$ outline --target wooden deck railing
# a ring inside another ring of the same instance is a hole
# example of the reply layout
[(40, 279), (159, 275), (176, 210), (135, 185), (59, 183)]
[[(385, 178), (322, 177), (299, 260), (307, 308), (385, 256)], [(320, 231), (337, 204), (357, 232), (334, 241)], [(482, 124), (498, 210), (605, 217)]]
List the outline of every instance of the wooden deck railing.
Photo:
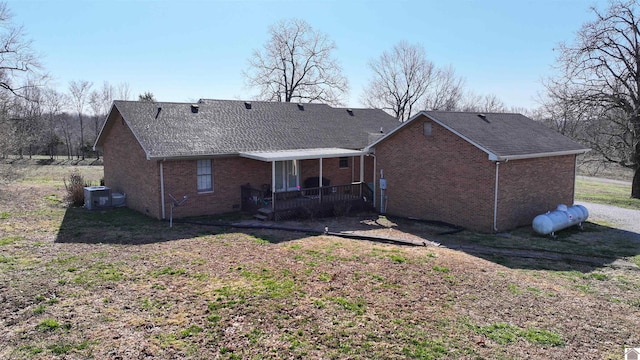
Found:
[(352, 209), (360, 209), (373, 206), (373, 190), (365, 183), (352, 183), (352, 184), (328, 186), (324, 187), (303, 188), (299, 190), (273, 193), (243, 185), (241, 189), (242, 197), (242, 210), (248, 212), (255, 212), (262, 208), (271, 209), (274, 213), (299, 211), (303, 215), (310, 215), (332, 211), (334, 213), (345, 213)]

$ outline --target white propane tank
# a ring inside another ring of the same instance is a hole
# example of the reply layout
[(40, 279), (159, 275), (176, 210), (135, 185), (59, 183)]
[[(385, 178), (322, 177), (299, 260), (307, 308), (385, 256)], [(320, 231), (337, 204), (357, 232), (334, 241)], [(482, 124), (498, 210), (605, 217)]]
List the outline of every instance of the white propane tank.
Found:
[(535, 217), (532, 224), (533, 228), (538, 234), (545, 235), (552, 234), (553, 236), (555, 232), (571, 226), (580, 224), (588, 219), (588, 209), (581, 205), (575, 205), (568, 207), (561, 203), (556, 210), (539, 215)]

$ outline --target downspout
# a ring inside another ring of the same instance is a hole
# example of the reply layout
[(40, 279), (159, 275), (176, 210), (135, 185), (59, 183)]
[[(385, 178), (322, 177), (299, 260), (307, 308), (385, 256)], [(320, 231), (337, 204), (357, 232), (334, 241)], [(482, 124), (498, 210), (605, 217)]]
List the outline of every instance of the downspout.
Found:
[(163, 166), (164, 160), (160, 160), (160, 179), (161, 203), (161, 207), (162, 219), (166, 219), (165, 210), (165, 198), (164, 183)]
[(493, 229), (496, 233), (498, 231), (497, 224), (497, 215), (498, 205), (499, 183), (499, 168), (500, 162), (496, 161), (495, 181), (494, 202), (494, 208), (493, 225)]
[(370, 153), (372, 154), (367, 154), (374, 158), (373, 173), (372, 182), (373, 180), (373, 205), (375, 209), (376, 207), (376, 187), (377, 180), (376, 182), (377, 162), (377, 157), (374, 155), (376, 154)]
[(577, 169), (577, 155), (575, 155), (574, 158), (574, 181), (572, 195), (572, 204), (576, 203), (575, 202), (576, 181)]

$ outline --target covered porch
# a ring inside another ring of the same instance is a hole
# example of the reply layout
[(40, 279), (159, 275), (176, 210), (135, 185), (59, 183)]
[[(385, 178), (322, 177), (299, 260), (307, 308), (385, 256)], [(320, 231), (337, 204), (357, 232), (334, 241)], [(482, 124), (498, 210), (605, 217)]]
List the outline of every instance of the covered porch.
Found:
[[(241, 157), (270, 163), (271, 171), (270, 183), (255, 185), (248, 184), (241, 186), (241, 210), (255, 214), (261, 219), (279, 220), (297, 217), (329, 216), (334, 215), (339, 216), (357, 210), (374, 207), (375, 192), (365, 181), (365, 165), (366, 151), (335, 148), (325, 148), (323, 149), (307, 149), (266, 152), (252, 152), (240, 153)], [(333, 165), (329, 170), (325, 168), (326, 164)], [(338, 164), (340, 170), (333, 169)]]

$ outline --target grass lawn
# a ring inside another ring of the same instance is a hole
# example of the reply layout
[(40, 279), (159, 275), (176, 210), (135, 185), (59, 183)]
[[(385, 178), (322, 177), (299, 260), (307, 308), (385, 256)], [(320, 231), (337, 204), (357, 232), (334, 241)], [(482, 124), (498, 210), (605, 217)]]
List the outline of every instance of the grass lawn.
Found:
[[(173, 228), (129, 210), (91, 211), (65, 207), (63, 177), (71, 171), (67, 166), (10, 168), (14, 176), (0, 186), (0, 359), (96, 358), (227, 359), (306, 358), (414, 358), (419, 359), (622, 358), (624, 346), (640, 346), (640, 270), (612, 266), (519, 258), (481, 257), (440, 247), (410, 247), (270, 230), (241, 231), (176, 223)], [(586, 231), (555, 240), (537, 237), (524, 230), (512, 234), (510, 238), (465, 232), (447, 236), (450, 241), (503, 248), (526, 242), (528, 248), (632, 259), (640, 250), (621, 233), (593, 224)], [(440, 242), (442, 236), (428, 226), (376, 221), (369, 215), (347, 219), (364, 231), (410, 235)], [(100, 181), (101, 167), (77, 167), (89, 180)]]
[(631, 190), (631, 186), (626, 184), (616, 183), (610, 183), (592, 179), (583, 179), (580, 178), (576, 180), (576, 200), (610, 205), (633, 209), (640, 210), (640, 199), (634, 199), (630, 198)]

